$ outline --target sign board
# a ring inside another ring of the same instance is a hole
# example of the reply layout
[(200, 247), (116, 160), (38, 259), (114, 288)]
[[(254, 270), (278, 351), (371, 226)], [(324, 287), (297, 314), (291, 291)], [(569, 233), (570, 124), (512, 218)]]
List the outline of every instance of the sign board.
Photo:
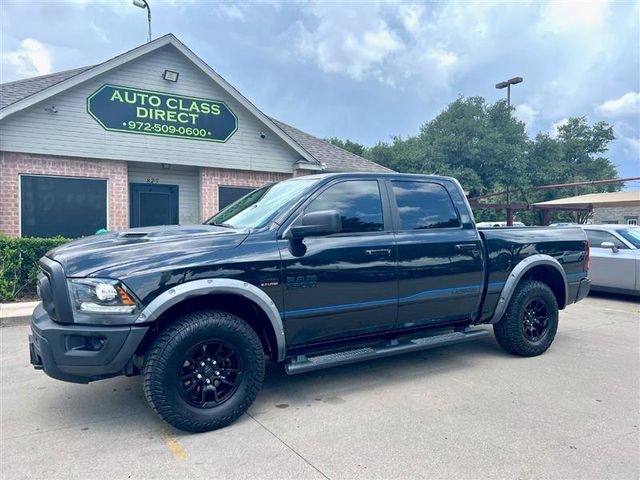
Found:
[(113, 85), (104, 85), (87, 98), (87, 111), (105, 130), (138, 134), (191, 139), (215, 142), (226, 142), (237, 131), (238, 119), (225, 103), (220, 101), (151, 91)]

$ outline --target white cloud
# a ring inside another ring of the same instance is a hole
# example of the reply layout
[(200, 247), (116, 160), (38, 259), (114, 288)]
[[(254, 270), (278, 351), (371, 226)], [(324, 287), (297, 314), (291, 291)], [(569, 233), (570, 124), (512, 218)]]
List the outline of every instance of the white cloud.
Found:
[(351, 10), (348, 15), (338, 9), (318, 7), (312, 10), (317, 24), (311, 27), (302, 22), (297, 22), (296, 42), (299, 53), (315, 61), (323, 71), (344, 74), (356, 80), (371, 75), (382, 79), (387, 78), (382, 73), (382, 64), (393, 54), (403, 49), (403, 44), (396, 34), (390, 30), (387, 22), (375, 15), (365, 15), (361, 17)]
[(15, 67), (18, 74), (26, 76), (41, 75), (51, 73), (52, 69), (52, 56), (48, 48), (40, 42), (32, 38), (26, 38), (20, 44), (20, 48), (9, 52), (3, 55), (4, 59)]
[(531, 106), (527, 104), (518, 104), (515, 109), (515, 116), (520, 120), (526, 124), (527, 128), (536, 120), (539, 115), (539, 112)]
[(601, 113), (612, 116), (638, 115), (640, 112), (640, 92), (629, 92), (618, 98), (607, 100), (597, 107), (597, 110)]
[(252, 5), (248, 4), (240, 4), (220, 3), (217, 8), (219, 12), (223, 14), (227, 17), (236, 20), (245, 20), (248, 8)]
[(568, 118), (564, 118), (554, 123), (552, 123), (552, 125), (550, 135), (554, 138), (558, 136), (559, 132), (559, 128), (564, 125), (568, 122)]
[(407, 5), (405, 4), (400, 6), (399, 11), (399, 16), (405, 29), (410, 33), (416, 35), (419, 31), (423, 20), (422, 18), (424, 11), (424, 6), (422, 5), (411, 4)]
[(547, 2), (542, 9), (541, 16), (541, 28), (550, 32), (557, 33), (561, 33), (572, 32), (578, 30), (582, 31), (601, 28), (605, 25), (611, 13), (608, 0), (584, 0), (580, 1), (572, 0), (556, 0)]
[[(622, 140), (628, 152), (633, 156), (634, 156), (636, 161), (640, 161), (640, 138), (636, 137), (634, 138), (626, 137), (622, 139)], [(636, 175), (640, 168), (636, 163)]]
[(100, 42), (105, 43), (109, 43), (109, 40), (105, 30), (97, 25), (92, 19), (90, 26), (92, 30)]
[(458, 61), (458, 56), (453, 52), (439, 51), (435, 51), (430, 54), (436, 60), (438, 67), (443, 68), (449, 67), (454, 64)]

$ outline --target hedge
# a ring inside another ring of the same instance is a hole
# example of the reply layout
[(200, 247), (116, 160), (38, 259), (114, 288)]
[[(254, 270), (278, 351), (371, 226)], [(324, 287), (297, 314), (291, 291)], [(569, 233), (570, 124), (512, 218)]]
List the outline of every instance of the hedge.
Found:
[(68, 239), (60, 237), (48, 238), (33, 238), (29, 237), (15, 238), (0, 235), (0, 302), (14, 301), (20, 298), (36, 297), (36, 279), (38, 272), (37, 262), (46, 252), (59, 245), (69, 241)]

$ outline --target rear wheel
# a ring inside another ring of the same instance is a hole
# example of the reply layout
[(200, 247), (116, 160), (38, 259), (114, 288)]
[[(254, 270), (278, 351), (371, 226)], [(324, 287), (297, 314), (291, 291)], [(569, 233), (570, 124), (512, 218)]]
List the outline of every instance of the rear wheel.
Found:
[(179, 429), (196, 432), (218, 429), (231, 423), (246, 411), (254, 400), (262, 384), (265, 366), (264, 355), (261, 343), (255, 331), (237, 316), (221, 311), (201, 311), (188, 314), (169, 326), (156, 340), (148, 352), (143, 369), (145, 395), (150, 405), (165, 421)]
[(554, 294), (546, 284), (539, 281), (525, 280), (518, 285), (512, 297), (506, 312), (500, 322), (494, 325), (494, 332), (499, 343), (507, 352), (522, 356), (536, 356), (545, 352), (550, 346), (554, 340), (558, 325), (558, 305)]

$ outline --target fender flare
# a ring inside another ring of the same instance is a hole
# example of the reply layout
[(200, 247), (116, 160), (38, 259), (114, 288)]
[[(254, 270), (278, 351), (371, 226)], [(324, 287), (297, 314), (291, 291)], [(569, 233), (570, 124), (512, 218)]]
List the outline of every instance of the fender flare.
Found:
[(526, 273), (535, 267), (543, 265), (552, 267), (558, 271), (563, 279), (565, 300), (564, 305), (568, 305), (568, 284), (565, 272), (562, 266), (558, 260), (546, 254), (535, 254), (520, 261), (512, 270), (500, 294), (499, 300), (490, 323), (493, 324), (498, 323), (502, 318), (508, 306), (512, 296), (517, 286)]
[(273, 301), (265, 292), (253, 285), (239, 280), (229, 279), (204, 279), (186, 282), (171, 288), (158, 296), (147, 305), (136, 319), (135, 323), (147, 323), (152, 322), (171, 307), (189, 298), (216, 293), (235, 294), (246, 298), (256, 304), (265, 314), (269, 320), (276, 338), (277, 360), (282, 362), (285, 358), (286, 344), (283, 323), (280, 314)]

